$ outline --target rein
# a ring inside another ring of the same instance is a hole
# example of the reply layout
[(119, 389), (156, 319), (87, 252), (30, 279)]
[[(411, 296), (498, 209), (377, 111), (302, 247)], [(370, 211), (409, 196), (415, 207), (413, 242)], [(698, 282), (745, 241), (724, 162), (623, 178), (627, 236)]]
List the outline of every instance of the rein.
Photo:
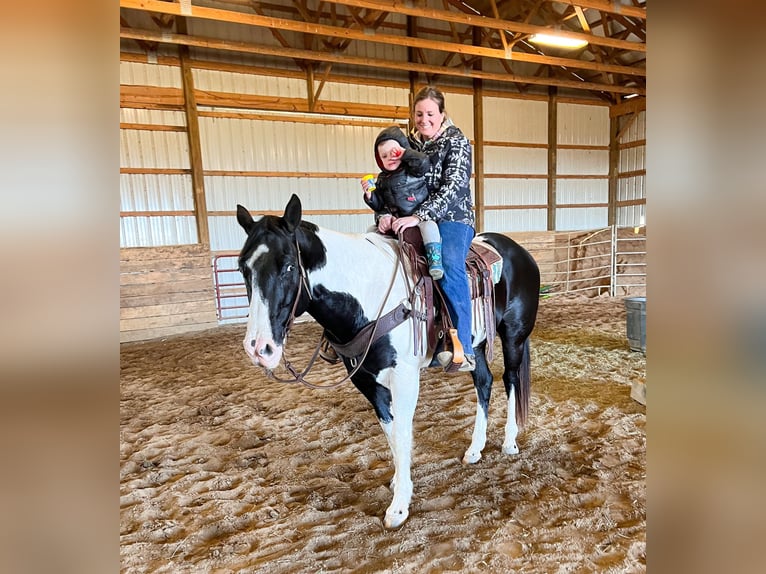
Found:
[[(382, 318), (402, 316), (406, 318), (409, 310), (403, 303), (384, 316), (383, 311), (395, 283), (399, 269), (399, 265), (394, 265), (394, 270), (385, 295), (380, 305), (376, 319), (364, 328), (352, 339), (352, 343), (372, 324), (369, 339), (359, 360), (355, 357), (350, 359), (354, 369), (340, 380), (327, 384), (320, 385), (306, 380), (305, 377), (313, 367), (318, 356), (325, 337), (322, 335), (305, 369), (299, 373), (286, 356), (283, 349), (283, 361), (285, 369), (292, 375), (293, 379), (285, 379), (275, 376), (272, 370), (267, 370), (268, 377), (279, 382), (292, 384), (298, 382), (310, 388), (317, 389), (331, 389), (339, 386), (357, 373), (362, 366), (373, 343), (377, 340), (375, 336)], [(296, 237), (297, 260), (301, 279), (298, 283), (296, 297), (287, 323), (285, 341), (293, 325), (296, 317), (296, 312), (301, 293), (305, 286), (310, 301), (312, 298), (306, 271), (302, 261), (300, 248)]]

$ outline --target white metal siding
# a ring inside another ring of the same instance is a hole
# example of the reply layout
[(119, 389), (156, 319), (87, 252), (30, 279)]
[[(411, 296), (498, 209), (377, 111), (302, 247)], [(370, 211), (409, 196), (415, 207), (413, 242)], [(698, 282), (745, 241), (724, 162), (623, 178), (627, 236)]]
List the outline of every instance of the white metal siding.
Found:
[(176, 126), (185, 126), (186, 122), (184, 112), (168, 110), (159, 110), (128, 108), (120, 108), (120, 121), (124, 123), (150, 124)]
[(120, 217), (120, 247), (137, 247), (171, 245), (197, 243), (196, 221), (194, 217), (182, 217), (158, 216), (154, 217)]
[(605, 106), (588, 105), (565, 103), (559, 103), (557, 107), (557, 144), (601, 145), (609, 146), (609, 129), (610, 123), (609, 108)]
[(191, 175), (144, 174), (120, 174), (120, 181), (121, 211), (182, 211), (193, 210), (193, 200), (191, 192)]
[(608, 202), (608, 179), (591, 180), (569, 179), (558, 179), (556, 185), (557, 203), (561, 204), (582, 203), (604, 203)]
[(504, 174), (545, 175), (547, 171), (547, 150), (540, 148), (523, 148), (484, 146), (484, 165), (486, 174)]
[(526, 100), (507, 98), (484, 97), (484, 137), (486, 141), (494, 141), (547, 144), (547, 103), (543, 101)]
[(188, 135), (184, 132), (129, 130), (120, 130), (120, 167), (149, 168), (171, 168), (188, 169), (190, 165), (188, 150)]
[(565, 231), (572, 230), (583, 230), (606, 227), (608, 219), (608, 209), (604, 207), (602, 208), (560, 208), (556, 210), (556, 226), (557, 230)]
[(182, 88), (182, 82), (180, 68), (176, 66), (153, 64), (125, 61), (120, 61), (120, 83), (128, 85), (145, 85), (163, 87)]
[(543, 179), (493, 179), (485, 179), (485, 203), (488, 205), (538, 205), (547, 203), (547, 180)]
[(514, 210), (496, 211), (494, 210), (485, 212), (485, 227), (484, 231), (509, 232), (520, 231), (537, 231), (546, 230), (547, 224), (547, 212), (544, 208), (534, 210)]
[(557, 175), (608, 175), (609, 163), (609, 150), (557, 149)]

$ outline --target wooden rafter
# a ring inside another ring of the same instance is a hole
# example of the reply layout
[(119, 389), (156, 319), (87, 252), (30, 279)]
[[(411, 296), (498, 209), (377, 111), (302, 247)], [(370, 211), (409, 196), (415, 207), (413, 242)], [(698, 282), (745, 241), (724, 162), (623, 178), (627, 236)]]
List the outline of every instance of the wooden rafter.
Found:
[(560, 87), (621, 93), (646, 93), (643, 88), (630, 88), (587, 82), (566, 81), (557, 78), (545, 79), (526, 76), (474, 71), (462, 69), (448, 68), (405, 62), (373, 59), (353, 56), (347, 56), (303, 50), (284, 48), (234, 41), (229, 41), (197, 36), (189, 36), (174, 34), (161, 34), (156, 32), (121, 28), (120, 37), (128, 39), (138, 39), (173, 44), (182, 44), (196, 47), (291, 58), (302, 58), (317, 61), (352, 64), (361, 66), (406, 71), (417, 71), (426, 74), (438, 74), (461, 77), (475, 77), (507, 83), (521, 82), (539, 85), (551, 85)]
[[(383, 43), (401, 46), (418, 47), (435, 50), (503, 59), (509, 57), (504, 50), (469, 45), (384, 34), (370, 34), (364, 31), (318, 24), (309, 24), (302, 22), (202, 7), (194, 7), (194, 17), (210, 20), (277, 28), (284, 30)], [(595, 62), (517, 52), (513, 52), (512, 58), (522, 61), (590, 70), (615, 72), (630, 75), (645, 76), (645, 70), (632, 67), (599, 64)], [(181, 15), (181, 5), (157, 0), (120, 0), (122, 7)]]
[[(329, 78), (331, 68), (340, 64), (406, 71), (411, 79), (421, 73), (430, 81), (439, 76), (472, 77), (513, 84), (518, 92), (535, 94), (534, 86), (555, 86), (559, 88), (586, 91), (613, 104), (621, 102), (621, 95), (630, 93), (645, 94), (646, 2), (617, 0), (442, 0), (437, 4), (415, 0), (291, 0), (285, 3), (266, 0), (214, 0), (203, 5), (159, 0), (121, 0), (121, 37), (134, 40), (146, 54), (155, 54), (160, 43), (202, 47), (292, 59), (302, 71), (311, 93), (309, 100), (315, 103)], [(177, 16), (268, 29), (280, 47), (194, 36), (185, 42), (170, 33)], [(527, 42), (532, 33), (553, 28), (567, 36), (585, 38), (590, 44), (578, 51), (552, 51)], [(396, 45), (407, 49), (406, 63), (402, 57), (374, 60), (346, 55), (351, 42)], [(130, 30), (131, 10), (143, 11), (158, 27), (162, 34), (152, 34), (147, 30)], [(406, 15), (407, 24), (389, 14)]]

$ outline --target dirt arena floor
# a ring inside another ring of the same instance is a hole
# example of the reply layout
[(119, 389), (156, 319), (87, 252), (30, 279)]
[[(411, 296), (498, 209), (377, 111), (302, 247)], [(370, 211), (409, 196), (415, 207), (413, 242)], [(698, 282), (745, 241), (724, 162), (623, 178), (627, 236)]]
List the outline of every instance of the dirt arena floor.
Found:
[[(393, 473), (388, 446), (371, 408), (350, 382), (328, 391), (274, 382), (249, 364), (241, 347), (244, 325), (227, 326), (194, 334), (121, 345), (120, 509), (122, 573), (312, 573), (329, 572), (434, 573), (438, 572), (625, 573), (646, 572), (646, 408), (630, 398), (630, 383), (645, 378), (645, 356), (628, 348), (622, 299), (543, 299), (532, 343), (532, 396), (529, 422), (518, 438), (520, 454), (512, 458), (501, 453), (505, 409), (499, 344), (492, 370), (495, 376), (487, 444), (482, 461), (469, 467), (460, 464), (472, 431), (475, 401), (470, 374), (446, 375), (435, 369), (424, 371), (416, 416), (413, 471), (414, 493), (408, 521), (397, 531), (384, 530), (381, 519), (390, 500), (388, 485)], [(321, 332), (314, 323), (296, 324), (288, 345), (289, 357), (304, 365)], [(318, 380), (338, 380), (343, 370), (323, 364), (311, 373)]]

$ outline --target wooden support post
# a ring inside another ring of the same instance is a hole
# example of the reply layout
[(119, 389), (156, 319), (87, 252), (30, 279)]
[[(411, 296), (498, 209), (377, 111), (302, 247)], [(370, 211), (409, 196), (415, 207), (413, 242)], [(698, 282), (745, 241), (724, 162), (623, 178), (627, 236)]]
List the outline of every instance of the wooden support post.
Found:
[(549, 92), (548, 107), (548, 159), (547, 182), (547, 230), (552, 231), (556, 231), (556, 205), (557, 153), (557, 87), (551, 86), (548, 91)]
[[(412, 113), (414, 98), (416, 90), (418, 73), (415, 71), (411, 70), (408, 72), (409, 84), (409, 106), (410, 114), (408, 126), (411, 131), (414, 127), (412, 117)], [(407, 16), (406, 20), (407, 32), (407, 37), (416, 37), (416, 17), (412, 16)], [(407, 47), (407, 59), (408, 63), (413, 63), (415, 58), (415, 49), (412, 47)]]
[(619, 146), (619, 132), (620, 118), (616, 116), (610, 118), (609, 164), (608, 195), (608, 219), (607, 223), (609, 226), (616, 225), (617, 221), (617, 209), (618, 187), (619, 180), (618, 176), (619, 168), (619, 157), (620, 153)]
[[(210, 239), (205, 190), (198, 114), (192, 72), (189, 55), (189, 48), (185, 45), (179, 45), (179, 53), (184, 99), (184, 108), (187, 127), (194, 206), (197, 230), (198, 242), (204, 245), (210, 246)], [(187, 34), (185, 18), (178, 17), (177, 22), (177, 29), (180, 34)]]
[[(475, 225), (477, 232), (483, 232), (485, 225), (484, 162), (483, 104), (483, 80), (479, 78), (473, 78), (473, 107), (474, 159), (473, 163), (474, 169), (475, 214), (476, 218)], [(477, 27), (473, 27), (473, 43), (478, 46), (481, 42), (481, 30)], [(481, 59), (474, 64), (474, 69), (481, 70)]]
[(308, 109), (311, 113), (315, 110), (314, 77), (314, 64), (307, 61), (305, 69), (306, 70), (307, 88), (307, 95)]

